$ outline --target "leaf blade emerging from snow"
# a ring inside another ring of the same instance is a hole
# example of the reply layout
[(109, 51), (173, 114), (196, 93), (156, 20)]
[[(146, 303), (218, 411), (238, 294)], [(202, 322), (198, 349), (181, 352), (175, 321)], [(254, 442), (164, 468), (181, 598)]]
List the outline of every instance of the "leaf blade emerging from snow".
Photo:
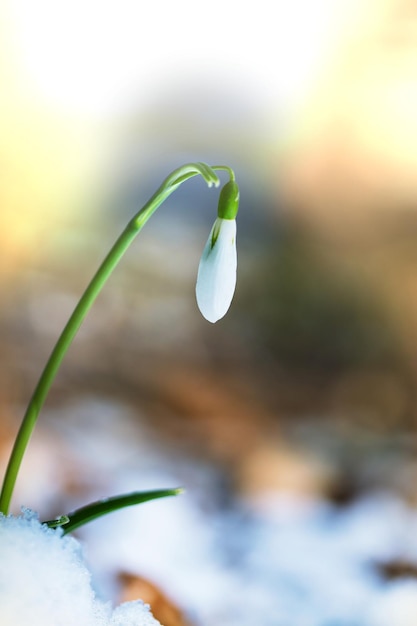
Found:
[(73, 531), (79, 527), (102, 516), (129, 506), (140, 504), (149, 501), (160, 498), (178, 495), (184, 491), (180, 487), (173, 489), (168, 489), (137, 492), (133, 492), (103, 499), (93, 502), (74, 511), (56, 520), (44, 522), (47, 526), (54, 528), (58, 526), (63, 529), (63, 534), (67, 534)]

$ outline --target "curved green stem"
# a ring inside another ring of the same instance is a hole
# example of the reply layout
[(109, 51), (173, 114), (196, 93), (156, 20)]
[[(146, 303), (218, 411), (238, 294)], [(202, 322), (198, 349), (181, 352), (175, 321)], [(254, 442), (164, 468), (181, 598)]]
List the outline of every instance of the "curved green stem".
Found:
[(221, 165), (215, 165), (210, 167), (214, 170), (222, 171), (226, 171), (229, 175), (231, 181), (235, 182), (235, 174), (233, 170), (229, 166)]
[(19, 469), (27, 446), (36, 423), (38, 416), (62, 361), (79, 328), (110, 275), (132, 242), (154, 212), (165, 200), (172, 193), (186, 180), (197, 175), (201, 175), (209, 186), (219, 186), (219, 180), (213, 169), (225, 170), (234, 177), (233, 172), (226, 166), (219, 166), (211, 167), (203, 163), (192, 163), (183, 166), (171, 173), (141, 210), (133, 217), (115, 243), (92, 279), (74, 310), (60, 336), (47, 362), (31, 398), (15, 441), (6, 471), (0, 496), (0, 512), (7, 515)]

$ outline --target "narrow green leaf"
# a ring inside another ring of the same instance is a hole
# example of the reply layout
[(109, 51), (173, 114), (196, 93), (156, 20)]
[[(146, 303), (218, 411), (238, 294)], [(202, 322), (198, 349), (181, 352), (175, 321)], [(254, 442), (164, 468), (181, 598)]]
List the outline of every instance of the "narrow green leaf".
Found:
[(165, 497), (178, 495), (184, 491), (180, 488), (173, 489), (157, 490), (141, 492), (134, 492), (127, 494), (120, 495), (96, 501), (78, 509), (60, 518), (56, 520), (44, 523), (52, 528), (58, 526), (62, 528), (64, 534), (74, 531), (77, 528), (99, 517), (126, 507), (135, 505), (152, 500)]
[(60, 517), (55, 519), (56, 520), (51, 520), (44, 523), (50, 528), (56, 528), (64, 525), (68, 523), (70, 518), (66, 515), (61, 515)]

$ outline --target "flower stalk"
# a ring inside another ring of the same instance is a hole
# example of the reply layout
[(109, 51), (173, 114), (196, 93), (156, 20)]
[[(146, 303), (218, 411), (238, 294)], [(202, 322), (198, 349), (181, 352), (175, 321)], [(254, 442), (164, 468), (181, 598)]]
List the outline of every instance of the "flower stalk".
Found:
[(62, 361), (68, 349), (76, 335), (83, 321), (109, 277), (131, 244), (148, 220), (160, 205), (185, 181), (197, 175), (201, 175), (209, 187), (213, 186), (219, 186), (220, 182), (215, 170), (228, 172), (230, 181), (235, 182), (233, 170), (227, 166), (221, 165), (211, 167), (203, 163), (190, 163), (177, 169), (170, 174), (140, 211), (132, 218), (107, 255), (81, 297), (53, 349), (32, 395), (14, 444), (6, 471), (0, 496), (0, 513), (7, 514), (9, 510), (15, 484), (23, 457), (39, 415)]

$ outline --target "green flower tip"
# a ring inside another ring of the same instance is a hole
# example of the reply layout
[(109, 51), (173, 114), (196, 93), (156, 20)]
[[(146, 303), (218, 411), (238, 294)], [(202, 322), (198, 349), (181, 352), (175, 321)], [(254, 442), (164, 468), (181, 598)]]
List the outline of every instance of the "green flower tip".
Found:
[(220, 193), (218, 207), (218, 217), (222, 219), (231, 220), (235, 219), (238, 212), (239, 204), (239, 188), (237, 184), (234, 180), (231, 180), (224, 185)]

